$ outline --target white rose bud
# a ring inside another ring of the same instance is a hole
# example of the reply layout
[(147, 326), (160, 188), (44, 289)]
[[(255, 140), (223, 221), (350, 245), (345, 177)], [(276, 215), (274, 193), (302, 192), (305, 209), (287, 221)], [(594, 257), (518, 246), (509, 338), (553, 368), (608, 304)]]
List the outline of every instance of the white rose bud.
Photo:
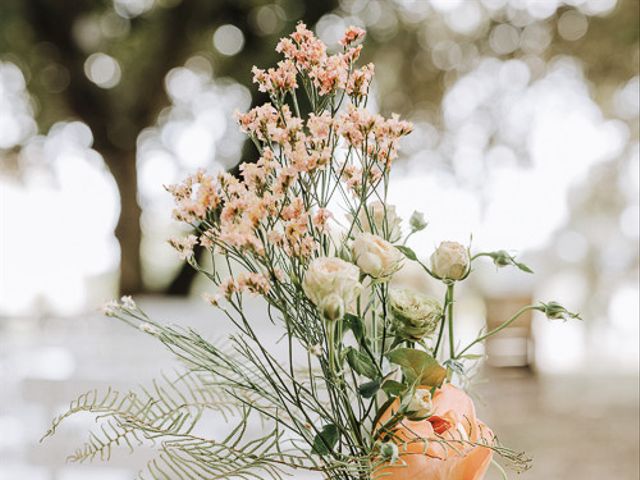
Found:
[(338, 320), (344, 317), (345, 312), (345, 308), (344, 301), (339, 295), (334, 293), (329, 295), (322, 300), (319, 306), (319, 308), (324, 318), (329, 321), (333, 321)]
[[(376, 201), (361, 208), (358, 217), (360, 225), (362, 231), (370, 233), (375, 233), (381, 236), (386, 236), (391, 242), (395, 242), (400, 239), (402, 234), (401, 229), (401, 218), (397, 215), (395, 206), (391, 205), (386, 205), (379, 201)], [(374, 224), (375, 232), (372, 231), (371, 222)], [(386, 211), (386, 226), (385, 223), (385, 209)]]
[(388, 461), (393, 465), (398, 459), (399, 450), (397, 445), (392, 442), (385, 442), (380, 444), (380, 454), (383, 459)]
[(426, 389), (418, 388), (409, 400), (406, 410), (407, 417), (411, 420), (420, 420), (426, 418), (432, 413), (433, 407), (431, 394), (430, 390)]
[(359, 282), (359, 269), (354, 265), (336, 257), (320, 257), (313, 260), (309, 265), (304, 277), (302, 285), (304, 291), (308, 298), (317, 306), (321, 308), (324, 301), (328, 296), (335, 295), (340, 298), (345, 306), (355, 299), (360, 292), (361, 286)]
[(403, 257), (400, 251), (391, 244), (382, 238), (374, 234), (363, 232), (356, 235), (352, 245), (352, 251), (355, 262), (363, 273), (367, 274), (375, 278), (384, 278), (388, 277), (397, 271), (399, 267)]
[(467, 248), (456, 242), (447, 241), (440, 244), (431, 257), (431, 267), (434, 274), (443, 279), (456, 280), (460, 280), (467, 274), (470, 261), (469, 254)]
[(412, 341), (418, 341), (434, 333), (441, 319), (443, 310), (441, 304), (436, 300), (418, 292), (408, 289), (391, 289), (389, 296), (389, 305), (393, 321), (395, 333), (399, 338)]
[(413, 232), (417, 232), (422, 230), (427, 227), (427, 223), (422, 212), (414, 211), (409, 220), (410, 226)]

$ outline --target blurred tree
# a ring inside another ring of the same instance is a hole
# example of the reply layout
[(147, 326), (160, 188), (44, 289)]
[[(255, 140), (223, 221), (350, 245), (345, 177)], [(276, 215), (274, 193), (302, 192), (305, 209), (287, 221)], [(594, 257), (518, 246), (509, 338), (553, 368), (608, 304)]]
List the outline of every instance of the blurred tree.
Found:
[[(94, 146), (103, 156), (117, 182), (122, 200), (122, 212), (116, 232), (122, 250), (122, 291), (130, 293), (143, 289), (140, 261), (140, 208), (136, 199), (135, 143), (141, 130), (154, 123), (161, 109), (168, 105), (164, 83), (166, 73), (196, 53), (212, 60), (216, 77), (228, 76), (245, 85), (250, 85), (249, 67), (254, 64), (267, 65), (276, 60), (273, 49), (278, 37), (290, 31), (299, 18), (316, 28), (329, 43), (340, 24), (361, 23), (369, 29), (364, 61), (376, 62), (376, 85), (380, 109), (386, 113), (394, 111), (445, 131), (440, 106), (444, 94), (457, 80), (475, 69), (483, 58), (519, 59), (528, 64), (533, 79), (545, 74), (547, 64), (560, 54), (579, 58), (600, 104), (606, 106), (615, 90), (638, 72), (638, 0), (619, 0), (613, 12), (588, 13), (588, 1), (574, 8), (559, 0), (535, 3), (480, 1), (446, 2), (378, 0), (336, 0), (317, 2), (310, 0), (39, 0), (4, 0), (0, 7), (0, 56), (20, 65), (29, 81), (29, 89), (39, 105), (38, 121), (42, 131), (63, 118), (78, 117), (90, 127), (94, 136)], [(97, 52), (109, 55), (117, 61), (123, 77), (113, 88), (101, 88), (86, 76), (86, 60)], [(212, 33), (222, 24), (235, 24), (246, 36), (243, 50), (231, 58), (214, 54), (211, 44)], [(194, 272), (185, 265), (170, 284), (168, 293), (187, 294)], [(270, 25), (276, 17), (278, 27), (261, 31), (259, 18)], [(251, 159), (255, 152), (245, 143), (243, 159)], [(519, 161), (527, 162), (525, 150), (516, 152)], [(450, 155), (441, 155), (442, 161), (450, 163)], [(543, 8), (533, 15), (527, 8)], [(501, 139), (492, 137), (487, 148)], [(254, 94), (255, 104), (265, 99)]]
[[(275, 10), (278, 27), (265, 31), (255, 19), (257, 10), (271, 3), (259, 0), (159, 0), (155, 1), (59, 0), (4, 0), (0, 8), (0, 59), (12, 61), (20, 67), (28, 80), (29, 93), (36, 99), (39, 130), (46, 132), (54, 122), (76, 117), (89, 126), (93, 135), (93, 148), (102, 155), (117, 184), (121, 200), (121, 212), (115, 232), (121, 251), (120, 290), (127, 294), (144, 291), (140, 251), (141, 233), (140, 219), (141, 211), (137, 196), (136, 143), (140, 132), (155, 122), (159, 113), (169, 102), (165, 88), (165, 76), (169, 70), (184, 63), (190, 56), (199, 51), (211, 51), (212, 34), (219, 25), (233, 24), (243, 32), (245, 44), (241, 52), (229, 57), (208, 55), (214, 63), (216, 76), (228, 76), (245, 85), (250, 83), (249, 69), (254, 63), (269, 64), (274, 60), (273, 46), (282, 31), (290, 31), (299, 18), (312, 24), (325, 12), (336, 7), (332, 0), (323, 2), (290, 0), (279, 1)], [(192, 277), (183, 269), (168, 290), (173, 293), (186, 293)], [(91, 78), (92, 58), (95, 67), (104, 71), (93, 72), (106, 78)]]

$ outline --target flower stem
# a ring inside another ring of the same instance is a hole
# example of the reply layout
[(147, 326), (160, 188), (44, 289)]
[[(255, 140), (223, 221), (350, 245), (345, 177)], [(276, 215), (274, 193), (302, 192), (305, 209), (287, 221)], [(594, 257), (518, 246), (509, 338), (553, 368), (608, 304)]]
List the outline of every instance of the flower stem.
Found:
[(447, 314), (448, 326), (449, 340), (450, 358), (455, 358), (455, 344), (454, 337), (453, 314), (454, 290), (454, 283), (447, 284)]
[(519, 310), (508, 320), (504, 322), (500, 325), (494, 329), (483, 335), (477, 338), (463, 349), (463, 350), (459, 352), (458, 357), (462, 355), (475, 345), (496, 334), (510, 325), (516, 320), (523, 314), (530, 310), (535, 310), (537, 307), (533, 305), (527, 305)]

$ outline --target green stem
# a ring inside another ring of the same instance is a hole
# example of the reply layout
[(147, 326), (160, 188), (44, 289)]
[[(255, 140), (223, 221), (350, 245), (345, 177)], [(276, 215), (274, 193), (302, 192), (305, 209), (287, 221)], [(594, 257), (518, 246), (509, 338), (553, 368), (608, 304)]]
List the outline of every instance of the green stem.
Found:
[(510, 325), (516, 320), (523, 314), (531, 310), (535, 310), (537, 307), (533, 305), (527, 305), (519, 310), (508, 320), (504, 322), (500, 325), (494, 329), (483, 335), (477, 338), (463, 349), (464, 350), (460, 351), (456, 358), (460, 357), (462, 355), (475, 345), (496, 334)]
[(443, 313), (441, 320), (440, 325), (439, 331), (436, 344), (433, 353), (433, 357), (437, 359), (437, 355), (440, 347), (443, 336), (444, 329), (446, 321), (446, 315)]
[(454, 329), (453, 322), (453, 313), (454, 291), (454, 283), (447, 284), (447, 314), (449, 339), (450, 357), (452, 359), (456, 357), (455, 352)]

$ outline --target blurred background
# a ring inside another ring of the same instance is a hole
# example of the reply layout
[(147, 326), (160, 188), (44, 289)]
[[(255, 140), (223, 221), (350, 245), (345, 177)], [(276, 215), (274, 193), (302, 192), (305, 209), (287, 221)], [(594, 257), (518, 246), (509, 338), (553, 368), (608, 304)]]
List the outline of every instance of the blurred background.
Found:
[[(198, 168), (235, 171), (238, 162), (255, 160), (255, 152), (236, 128), (231, 115), (266, 100), (251, 83), (250, 66), (271, 66), (276, 60), (275, 43), (302, 19), (333, 49), (347, 25), (366, 26), (368, 33), (362, 61), (377, 64), (372, 107), (387, 115), (394, 111), (414, 122), (415, 130), (405, 141), (394, 171), (390, 199), (405, 219), (416, 209), (423, 211), (430, 225), (409, 243), (424, 258), (443, 240), (471, 241), (474, 250), (507, 249), (534, 269), (536, 276), (481, 265), (461, 294), (458, 309), (462, 339), (499, 322), (525, 302), (554, 299), (583, 315), (584, 322), (551, 323), (533, 315), (487, 345), (488, 362), (481, 376), (492, 383), (477, 385), (480, 412), (508, 445), (527, 450), (534, 458), (534, 468), (521, 479), (638, 479), (639, 273), (639, 4), (635, 0), (178, 0), (3, 0), (0, 5), (0, 394), (0, 480), (130, 479), (144, 459), (124, 454), (108, 464), (67, 465), (63, 459), (84, 440), (91, 419), (74, 420), (51, 443), (37, 444), (52, 416), (81, 391), (110, 384), (127, 388), (175, 365), (159, 346), (96, 312), (105, 299), (132, 293), (150, 312), (167, 321), (195, 326), (207, 334), (221, 334), (220, 320), (197, 298), (206, 287), (165, 243), (179, 229), (170, 217), (171, 199), (163, 188)], [(398, 280), (438, 292), (438, 287), (408, 268)]]

